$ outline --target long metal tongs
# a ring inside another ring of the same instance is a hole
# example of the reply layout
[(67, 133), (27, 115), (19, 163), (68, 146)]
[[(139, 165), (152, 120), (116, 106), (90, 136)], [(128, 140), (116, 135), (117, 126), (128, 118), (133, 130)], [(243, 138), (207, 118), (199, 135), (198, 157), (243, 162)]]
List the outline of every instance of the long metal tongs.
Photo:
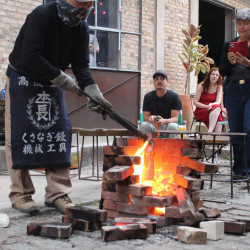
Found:
[[(148, 141), (150, 146), (151, 146), (151, 149), (147, 151), (152, 151), (153, 149), (154, 141), (150, 138), (143, 132), (139, 130), (136, 126), (124, 117), (119, 114), (115, 111), (106, 107), (106, 106), (82, 90), (81, 89), (82, 94), (89, 98), (90, 99), (98, 105), (99, 105), (102, 107), (106, 114), (108, 114), (110, 118), (114, 120), (127, 129), (136, 136), (145, 141)], [(103, 117), (105, 120), (104, 114)]]

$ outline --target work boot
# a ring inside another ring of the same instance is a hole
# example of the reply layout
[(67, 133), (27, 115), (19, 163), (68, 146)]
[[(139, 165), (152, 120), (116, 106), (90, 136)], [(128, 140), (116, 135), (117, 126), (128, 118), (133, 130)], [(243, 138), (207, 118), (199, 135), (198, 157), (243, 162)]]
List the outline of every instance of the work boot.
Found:
[(26, 213), (31, 213), (29, 214), (34, 215), (38, 213), (39, 209), (37, 205), (33, 200), (31, 196), (27, 196), (19, 200), (13, 204), (12, 203), (12, 207), (16, 209), (21, 212)]
[(62, 196), (58, 198), (52, 203), (45, 202), (45, 205), (49, 207), (54, 207), (60, 212), (64, 214), (65, 213), (65, 209), (68, 207), (75, 206), (72, 202), (70, 198), (69, 199), (68, 195), (63, 195), (65, 196)]

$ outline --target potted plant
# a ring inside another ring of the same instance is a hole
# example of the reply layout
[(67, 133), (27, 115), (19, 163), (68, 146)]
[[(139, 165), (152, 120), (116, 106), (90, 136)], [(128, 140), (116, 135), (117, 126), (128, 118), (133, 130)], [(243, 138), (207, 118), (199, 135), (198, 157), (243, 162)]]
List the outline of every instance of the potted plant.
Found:
[(190, 99), (190, 95), (187, 96), (188, 84), (190, 77), (190, 73), (194, 71), (195, 77), (201, 72), (205, 75), (210, 69), (210, 64), (214, 64), (214, 60), (206, 55), (209, 51), (208, 45), (202, 45), (197, 42), (203, 37), (199, 36), (201, 26), (196, 27), (191, 23), (187, 30), (182, 30), (185, 36), (183, 43), (184, 51), (179, 56), (185, 69), (187, 73), (186, 81), (185, 82), (184, 95), (179, 95), (182, 102), (183, 110), (183, 119), (187, 121), (187, 130), (189, 130), (192, 122), (193, 116), (193, 111)]

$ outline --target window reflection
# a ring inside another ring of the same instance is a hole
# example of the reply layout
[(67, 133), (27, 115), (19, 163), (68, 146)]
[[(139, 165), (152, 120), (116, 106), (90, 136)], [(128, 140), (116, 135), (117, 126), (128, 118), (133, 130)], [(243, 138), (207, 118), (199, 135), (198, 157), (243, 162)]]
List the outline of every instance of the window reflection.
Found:
[(97, 39), (99, 44), (100, 50), (98, 54), (96, 54), (97, 62), (97, 66), (102, 67), (114, 68), (118, 68), (118, 60), (119, 56), (118, 45), (118, 33), (101, 31), (97, 31)]
[[(96, 3), (95, 6), (94, 10), (91, 13), (88, 18), (88, 24), (91, 26), (96, 26), (109, 28), (113, 28), (117, 29), (118, 27), (118, 20), (117, 16), (118, 10), (118, 1), (116, 0), (110, 0), (108, 1), (104, 0)], [(95, 23), (95, 15), (97, 15), (97, 23)]]

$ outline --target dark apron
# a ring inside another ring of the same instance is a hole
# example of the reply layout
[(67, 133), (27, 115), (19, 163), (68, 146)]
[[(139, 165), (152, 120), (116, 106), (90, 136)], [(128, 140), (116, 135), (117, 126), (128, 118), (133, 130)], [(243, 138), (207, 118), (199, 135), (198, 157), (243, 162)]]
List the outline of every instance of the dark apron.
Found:
[(29, 169), (42, 168), (65, 167), (70, 167), (71, 144), (72, 134), (72, 129), (65, 100), (65, 93), (53, 85), (43, 85), (29, 80), (15, 71), (11, 69), (9, 90), (10, 96), (11, 130), (11, 142), (13, 169)]

